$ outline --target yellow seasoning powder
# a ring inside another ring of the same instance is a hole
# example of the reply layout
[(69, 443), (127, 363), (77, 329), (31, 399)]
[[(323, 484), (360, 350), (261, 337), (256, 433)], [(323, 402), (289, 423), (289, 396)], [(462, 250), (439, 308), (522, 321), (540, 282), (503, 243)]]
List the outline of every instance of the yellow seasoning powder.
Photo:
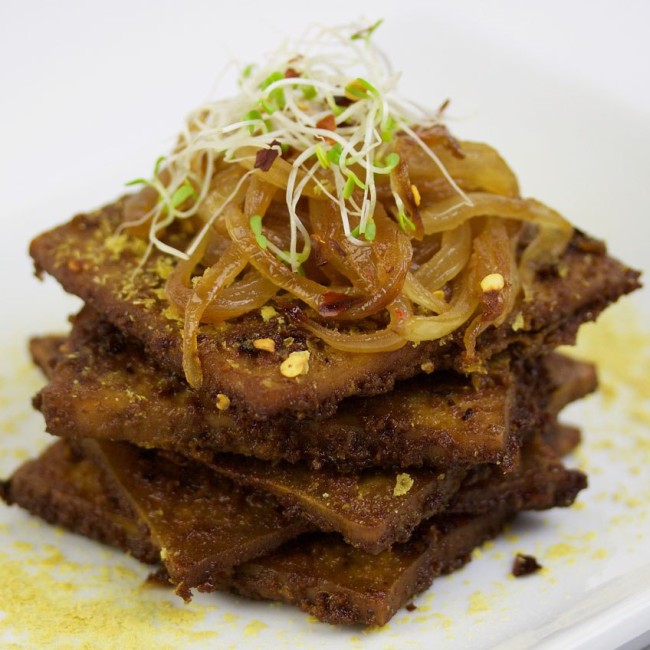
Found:
[(0, 553), (0, 574), (4, 595), (0, 608), (4, 614), (0, 620), (0, 636), (3, 648), (48, 647), (94, 648), (109, 647), (138, 650), (145, 648), (180, 648), (192, 643), (214, 643), (218, 635), (216, 630), (199, 630), (196, 626), (204, 622), (208, 609), (195, 603), (191, 607), (173, 603), (162, 590), (142, 584), (142, 575), (136, 571), (125, 573), (122, 567), (94, 567), (68, 561), (55, 549), (51, 554), (25, 549), (13, 549), (24, 553)]

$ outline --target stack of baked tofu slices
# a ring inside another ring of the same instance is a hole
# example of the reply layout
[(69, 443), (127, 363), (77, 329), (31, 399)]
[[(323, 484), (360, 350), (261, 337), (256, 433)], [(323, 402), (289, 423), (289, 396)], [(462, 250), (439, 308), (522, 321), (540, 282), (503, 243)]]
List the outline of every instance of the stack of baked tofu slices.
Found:
[(517, 179), (496, 151), (485, 144), (456, 141), (441, 121), (445, 106), (430, 113), (395, 95), (396, 77), (370, 39), (378, 24), (349, 35), (344, 28), (324, 29), (302, 54), (282, 48), (263, 65), (242, 70), (238, 96), (202, 105), (189, 116), (173, 151), (156, 162), (152, 178), (135, 180), (142, 190), (36, 237), (30, 249), (38, 274), (48, 273), (85, 303), (67, 336), (47, 335), (31, 340), (32, 358), (50, 380), (33, 401), (57, 441), (0, 485), (1, 497), (48, 521), (123, 550), (146, 563), (186, 601), (196, 592), (224, 591), (293, 604), (328, 623), (382, 625), (441, 574), (450, 573), (468, 561), (474, 548), (498, 534), (518, 512), (570, 506), (588, 481), (582, 472), (564, 467), (561, 457), (579, 443), (580, 431), (558, 423), (560, 409), (596, 389), (595, 368), (556, 353), (557, 346), (574, 342), (578, 326), (639, 285), (639, 274), (607, 255), (604, 245), (576, 229), (548, 206), (520, 196)]
[[(57, 440), (38, 458), (25, 463), (2, 486), (2, 497), (53, 523), (119, 548), (155, 567), (185, 600), (197, 591), (225, 590), (253, 598), (289, 602), (329, 623), (382, 625), (437, 576), (456, 570), (469, 560), (472, 549), (498, 533), (520, 511), (569, 506), (587, 483), (584, 473), (564, 467), (560, 457), (578, 444), (579, 431), (557, 423), (560, 409), (596, 388), (595, 368), (552, 351), (560, 344), (572, 343), (580, 324), (638, 285), (638, 274), (608, 256), (603, 245), (576, 230), (558, 263), (538, 271), (530, 300), (523, 299), (503, 325), (486, 329), (478, 338), (472, 373), (466, 366), (461, 331), (439, 340), (374, 354), (337, 351), (304, 329), (279, 298), (239, 318), (216, 325), (202, 324), (197, 342), (204, 383), (192, 390), (183, 374), (183, 323), (165, 298), (164, 286), (175, 259), (156, 249), (144, 258), (145, 241), (125, 230), (119, 234), (124, 199), (37, 237), (30, 248), (37, 267), (86, 302), (67, 337), (45, 336), (31, 340), (31, 355), (50, 380), (34, 401)], [(180, 244), (189, 237), (182, 225), (168, 234)]]

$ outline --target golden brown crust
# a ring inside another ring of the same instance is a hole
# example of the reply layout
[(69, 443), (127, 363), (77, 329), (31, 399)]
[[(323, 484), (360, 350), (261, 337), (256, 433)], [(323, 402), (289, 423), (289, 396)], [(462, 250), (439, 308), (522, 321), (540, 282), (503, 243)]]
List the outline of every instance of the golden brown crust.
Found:
[[(466, 467), (446, 464), (440, 469), (407, 468), (407, 472), (373, 469), (344, 475), (326, 468), (315, 471), (304, 464), (270, 463), (239, 456), (209, 453), (204, 449), (194, 455), (208, 463), (214, 470), (238, 484), (273, 494), (291, 516), (308, 521), (322, 530), (340, 532), (348, 543), (372, 553), (379, 553), (397, 541), (405, 541), (420, 521), (444, 510), (464, 479), (476, 482), (486, 475), (483, 499), (519, 498), (522, 491), (539, 498), (531, 507), (542, 508), (552, 506), (555, 491), (563, 488), (557, 482), (569, 479), (564, 473), (557, 474), (554, 459), (533, 440), (524, 447), (524, 464), (511, 469), (507, 484), (515, 489), (501, 495), (503, 465), (480, 466), (468, 475)], [(107, 433), (151, 447), (175, 447), (154, 434), (167, 421), (174, 430), (192, 411), (188, 388), (169, 390), (169, 381), (144, 360), (140, 350), (88, 311), (77, 319), (72, 335), (60, 352), (45, 340), (31, 345), (46, 372), (53, 365), (43, 350), (50, 350), (61, 358), (50, 387), (42, 394), (41, 405), (48, 416), (53, 407), (63, 414), (58, 423), (66, 437), (104, 438)], [(478, 454), (481, 440), (493, 433), (492, 411), (504, 414), (500, 439), (508, 440), (518, 458), (522, 422), (531, 422), (530, 414), (535, 410), (543, 423), (554, 427), (556, 413), (567, 403), (591, 390), (595, 384), (592, 366), (555, 355), (524, 368), (526, 374), (511, 374), (506, 363), (497, 364), (491, 382), (484, 377), (475, 388), (470, 381), (442, 373), (403, 384), (388, 397), (361, 399), (365, 407), (351, 410), (343, 405), (332, 419), (349, 424), (357, 412), (368, 418), (376, 409), (397, 421), (403, 411), (405, 431), (416, 428), (438, 411), (458, 412), (458, 422), (470, 421), (470, 426), (436, 432), (439, 438), (453, 438), (472, 466), (485, 461)], [(312, 436), (318, 438), (322, 429), (333, 426), (328, 420), (315, 423), (302, 420), (292, 425), (298, 428), (311, 427)], [(132, 447), (121, 445), (95, 446), (103, 459), (122, 450), (122, 456)], [(400, 441), (395, 437), (392, 450), (397, 456), (415, 437), (406, 433)], [(525, 385), (527, 398), (514, 405), (513, 392)], [(192, 454), (192, 431), (188, 431), (187, 441), (177, 450)], [(398, 477), (406, 477), (408, 488), (395, 495)], [(234, 434), (245, 440), (249, 432), (241, 425)], [(475, 498), (475, 510), (459, 510), (476, 514), (485, 510)], [(165, 457), (152, 453), (148, 462), (158, 459), (165, 464)], [(544, 415), (546, 404), (552, 405), (552, 413)], [(165, 384), (161, 394), (155, 391), (160, 382)], [(144, 437), (142, 432), (154, 432), (153, 439)], [(123, 400), (134, 403), (122, 411)], [(369, 429), (368, 439), (372, 441), (374, 431)], [(516, 423), (518, 434), (509, 428)], [(183, 393), (187, 401), (176, 400)], [(147, 474), (157, 473), (154, 465)], [(531, 468), (531, 448), (535, 450)]]
[[(422, 522), (407, 543), (398, 544), (378, 555), (371, 555), (347, 545), (337, 536), (320, 533), (299, 537), (271, 553), (238, 565), (229, 576), (217, 571), (213, 580), (204, 580), (200, 586), (206, 590), (228, 590), (255, 598), (268, 598), (291, 603), (329, 623), (382, 625), (415, 594), (428, 587), (435, 576), (454, 570), (469, 560), (472, 548), (495, 535), (516, 509), (536, 502), (539, 498), (523, 490), (519, 497), (488, 504), (489, 512), (478, 516), (444, 515)], [(25, 464), (4, 486), (4, 499), (20, 504), (38, 515), (109, 544), (117, 545), (145, 561), (154, 562), (160, 555), (159, 539), (168, 534), (168, 526), (178, 526), (178, 532), (202, 529), (206, 513), (187, 507), (179, 521), (177, 504), (178, 476), (173, 470), (166, 481), (164, 465), (157, 466), (159, 473), (153, 492), (146, 482), (127, 486), (104, 479), (98, 466), (79, 453), (70, 453), (69, 443), (61, 440), (35, 460)], [(125, 508), (124, 503), (142, 503), (155, 493), (159, 498), (159, 506), (164, 513), (175, 515), (165, 520), (149, 519), (150, 531), (133, 517), (134, 509)], [(184, 537), (178, 534), (173, 538), (178, 547), (166, 548), (165, 559), (183, 551)], [(210, 535), (205, 535), (201, 542), (205, 555), (209, 557), (212, 551)], [(576, 489), (580, 489), (576, 473), (561, 469)], [(218, 518), (210, 514), (208, 522), (218, 536)], [(567, 499), (567, 490), (558, 490), (556, 501)], [(218, 496), (218, 484), (210, 482), (213, 499)], [(184, 593), (182, 572), (175, 577)], [(216, 539), (215, 544), (223, 546), (223, 540)], [(182, 527), (193, 519), (191, 528)]]
[[(564, 404), (590, 392), (596, 386), (592, 366), (552, 355), (546, 362), (532, 362), (512, 372), (507, 358), (489, 363), (490, 373), (471, 380), (448, 373), (433, 373), (400, 383), (389, 395), (372, 398), (350, 398), (341, 403), (336, 414), (327, 420), (277, 418), (264, 422), (252, 421), (230, 411), (214, 413), (181, 379), (153, 368), (141, 349), (87, 309), (77, 317), (60, 363), (37, 400), (50, 432), (64, 437), (127, 440), (146, 447), (160, 447), (187, 453), (226, 451), (268, 460), (309, 461), (314, 468), (331, 467), (348, 471), (370, 466), (403, 467), (495, 462), (506, 468), (513, 464), (524, 433), (546, 427), (546, 401), (554, 400), (554, 415)], [(561, 384), (566, 395), (554, 393)]]
[(208, 466), (239, 484), (273, 494), (286, 509), (289, 515), (307, 520), (320, 530), (339, 532), (347, 543), (373, 554), (383, 551), (396, 542), (406, 542), (421, 520), (444, 513), (481, 514), (502, 506), (515, 510), (542, 510), (572, 503), (578, 492), (586, 487), (586, 477), (581, 472), (566, 470), (555, 453), (537, 436), (533, 436), (523, 445), (521, 462), (507, 473), (497, 464), (480, 465), (468, 470), (455, 466), (432, 471), (417, 469), (401, 473), (371, 470), (359, 474), (343, 475), (326, 471), (313, 472), (301, 466), (277, 465), (233, 457), (220, 457)]
[(124, 495), (139, 519), (147, 525), (154, 543), (164, 551), (161, 558), (174, 584), (181, 586), (180, 593), (188, 598), (190, 589), (210, 590), (213, 583), (230, 572), (233, 566), (269, 552), (288, 540), (313, 528), (302, 519), (287, 517), (274, 499), (266, 493), (255, 493), (221, 477), (200, 464), (182, 459), (172, 461), (153, 451), (144, 450), (126, 443), (109, 443), (86, 440), (82, 443), (85, 454), (101, 469), (106, 479), (114, 484), (116, 493)]
[(108, 486), (104, 475), (77, 449), (68, 442), (62, 440), (51, 445), (37, 458), (24, 463), (8, 480), (1, 483), (2, 488), (0, 496), (8, 504), (15, 504), (50, 523), (57, 524), (103, 543), (117, 547), (148, 563), (156, 563), (159, 559), (159, 551), (149, 538), (149, 530), (138, 518), (127, 500)]
[[(202, 391), (213, 404), (219, 392), (228, 395), (233, 408), (261, 420), (283, 413), (330, 415), (343, 398), (357, 394), (369, 395), (390, 392), (395, 382), (417, 374), (423, 361), (432, 361), (436, 369), (467, 369), (460, 332), (444, 339), (380, 354), (356, 354), (337, 352), (292, 324), (286, 315), (266, 321), (254, 313), (220, 326), (202, 325), (199, 336), (199, 350), (205, 379)], [(182, 374), (182, 339), (179, 321), (174, 319), (160, 293), (164, 282), (160, 269), (169, 268), (169, 259), (155, 250), (140, 274), (132, 275), (144, 252), (144, 242), (125, 235), (111, 239), (121, 219), (121, 201), (92, 214), (78, 216), (69, 223), (35, 238), (30, 250), (38, 268), (55, 276), (67, 291), (74, 292), (125, 333), (143, 342), (150, 357), (173, 373)], [(515, 308), (512, 319), (497, 329), (489, 329), (480, 336), (476, 350), (481, 361), (510, 345), (519, 354), (533, 355), (562, 343), (572, 343), (579, 323), (594, 318), (608, 304), (639, 286), (638, 273), (608, 257), (603, 245), (577, 232), (558, 265), (545, 270), (537, 277), (532, 301), (520, 304), (524, 327), (514, 332), (510, 325), (520, 310)], [(309, 373), (293, 379), (282, 376), (278, 367), (290, 352), (307, 348), (311, 353)], [(255, 349), (251, 343), (263, 337), (275, 340), (277, 355)], [(174, 243), (181, 246), (189, 236), (178, 232)]]

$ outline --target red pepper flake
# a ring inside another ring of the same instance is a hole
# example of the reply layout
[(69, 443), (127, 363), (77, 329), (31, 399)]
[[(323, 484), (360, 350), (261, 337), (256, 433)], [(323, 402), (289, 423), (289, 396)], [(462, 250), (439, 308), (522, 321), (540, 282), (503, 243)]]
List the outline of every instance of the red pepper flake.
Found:
[(301, 76), (300, 73), (293, 68), (291, 67), (290, 67), (285, 70), (284, 75), (285, 78), (298, 78)]
[[(316, 123), (317, 128), (334, 132), (337, 127), (334, 115), (332, 114), (328, 114)], [(335, 141), (333, 139), (327, 137), (323, 139), (332, 145)]]
[(330, 113), (317, 122), (316, 126), (318, 128), (332, 131), (336, 131), (336, 124), (335, 120), (334, 115)]
[(537, 561), (534, 556), (522, 554), (518, 553), (515, 558), (512, 569), (512, 574), (516, 577), (525, 576), (539, 571), (542, 567)]
[(318, 309), (319, 315), (326, 317), (335, 317), (339, 315), (350, 308), (359, 301), (358, 299), (347, 295), (336, 292), (326, 292), (322, 297), (322, 301)]
[(279, 155), (278, 149), (280, 146), (280, 141), (275, 140), (270, 144), (270, 148), (266, 149), (261, 149), (257, 152), (254, 165), (254, 168), (259, 169), (265, 172), (269, 171), (274, 161)]
[(396, 316), (398, 320), (403, 320), (407, 318), (407, 312), (404, 310), (399, 308), (395, 310), (395, 316)]

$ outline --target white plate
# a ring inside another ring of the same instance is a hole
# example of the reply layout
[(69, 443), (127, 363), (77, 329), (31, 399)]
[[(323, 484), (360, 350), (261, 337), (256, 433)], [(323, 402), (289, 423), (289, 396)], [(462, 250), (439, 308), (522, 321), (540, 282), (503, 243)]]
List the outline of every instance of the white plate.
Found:
[[(583, 425), (586, 443), (572, 461), (590, 472), (590, 486), (576, 508), (522, 516), (507, 534), (478, 553), (472, 563), (416, 599), (417, 611), (400, 613), (381, 631), (344, 630), (318, 624), (290, 607), (246, 602), (223, 595), (201, 596), (188, 609), (162, 591), (138, 588), (147, 570), (122, 555), (38, 523), (16, 509), (0, 508), (0, 579), (9, 593), (22, 584), (22, 593), (0, 618), (0, 646), (19, 639), (23, 647), (60, 647), (87, 641), (94, 647), (317, 647), (416, 648), (444, 643), (447, 648), (586, 648), (641, 647), (640, 636), (650, 630), (650, 533), (649, 328), (635, 315), (650, 314), (647, 289), (611, 312), (603, 334), (591, 334), (585, 349), (602, 357), (605, 392), (572, 408), (565, 418)], [(217, 13), (216, 3), (182, 3), (159, 3), (155, 13), (143, 2), (25, 4), (1, 11), (8, 36), (2, 41), (2, 127), (3, 236), (0, 240), (3, 315), (0, 411), (3, 439), (0, 464), (3, 474), (48, 442), (40, 417), (29, 409), (29, 399), (41, 381), (28, 364), (24, 348), (27, 335), (62, 328), (78, 301), (64, 296), (54, 282), (35, 282), (25, 250), (32, 234), (121, 193), (123, 181), (141, 175), (168, 145), (184, 113), (206, 95), (224, 59), (256, 60), (285, 33), (310, 21), (304, 4), (247, 2), (230, 8), (228, 20)], [(454, 132), (495, 144), (518, 172), (525, 193), (543, 199), (584, 229), (607, 240), (613, 253), (648, 273), (650, 111), (646, 66), (650, 57), (644, 32), (650, 17), (644, 3), (549, 3), (555, 14), (514, 3), (465, 3), (452, 7), (360, 2), (355, 12), (388, 19), (376, 37), (404, 73), (402, 91), (432, 106), (451, 96)], [(508, 576), (511, 559), (518, 550), (535, 554), (546, 567), (543, 574), (516, 581)], [(328, 3), (322, 19), (355, 18), (343, 2)], [(45, 579), (49, 573), (58, 581), (53, 593)], [(57, 564), (58, 548), (69, 562)]]

